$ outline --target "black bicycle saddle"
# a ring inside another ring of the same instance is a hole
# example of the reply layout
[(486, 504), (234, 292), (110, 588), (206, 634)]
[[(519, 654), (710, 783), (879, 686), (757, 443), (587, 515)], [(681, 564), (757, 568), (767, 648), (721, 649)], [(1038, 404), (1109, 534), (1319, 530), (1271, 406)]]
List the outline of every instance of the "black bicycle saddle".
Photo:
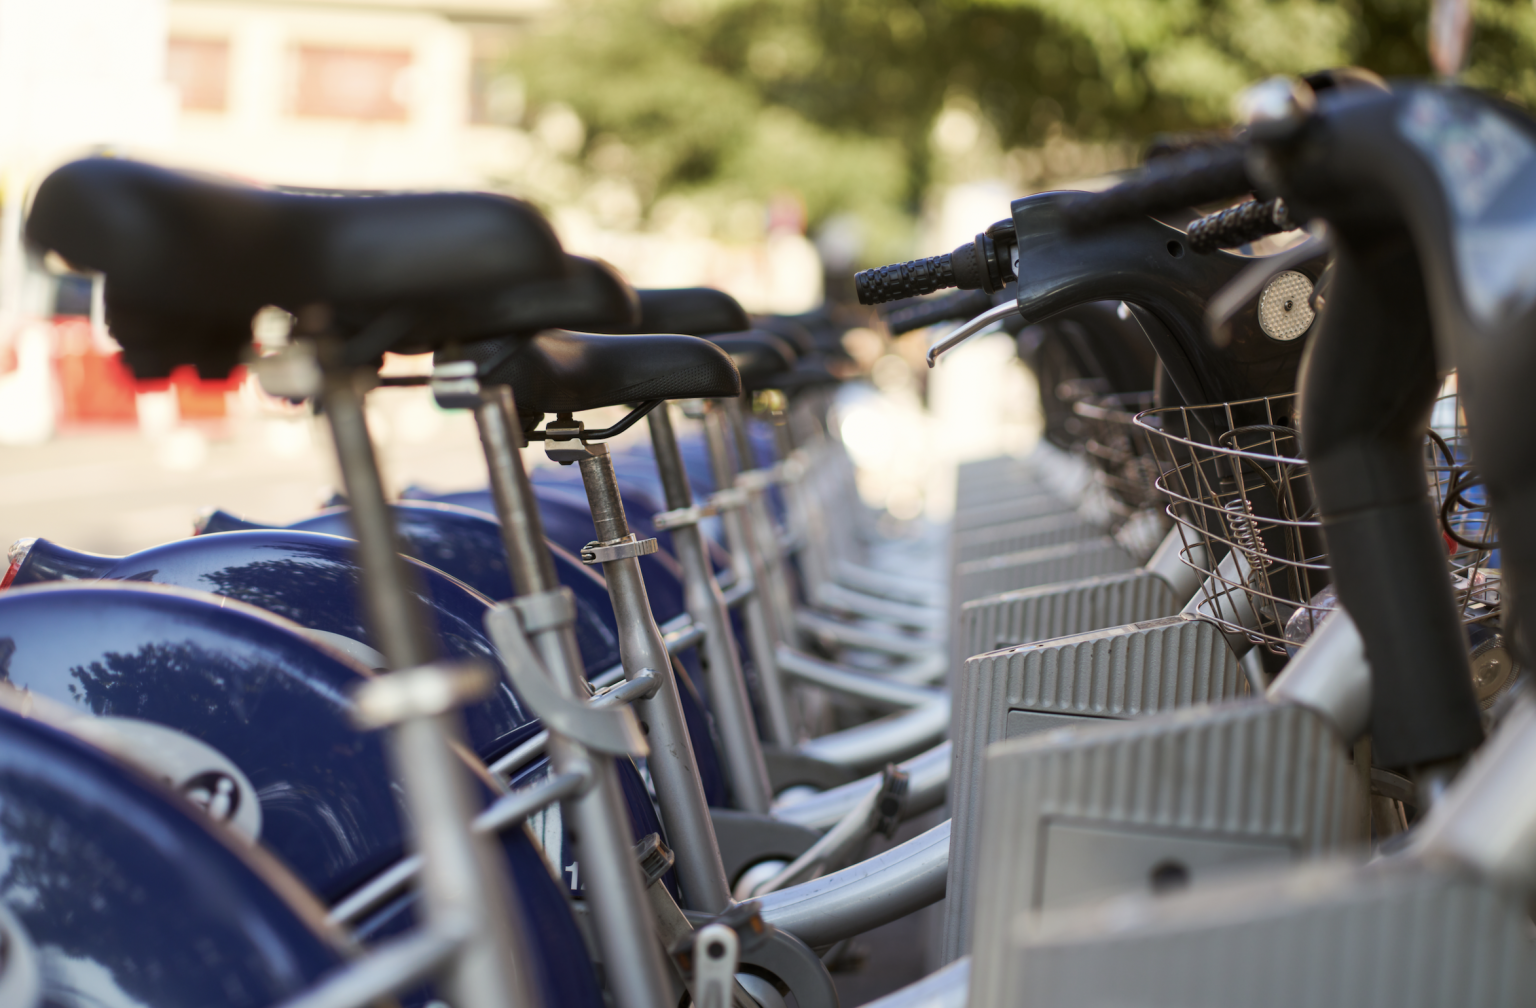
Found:
[(768, 332), (780, 338), (790, 345), (798, 355), (808, 355), (817, 350), (815, 337), (809, 328), (793, 318), (776, 315), (753, 315), (752, 320), (753, 329)]
[(759, 330), (713, 336), (708, 340), (729, 354), (740, 375), (742, 388), (747, 392), (779, 387), (776, 379), (783, 376), (794, 368), (798, 355), (789, 343), (770, 332)]
[[(461, 344), (488, 339), (497, 345), (544, 329), (559, 328), (602, 333), (626, 333), (634, 331), (641, 317), (637, 293), (611, 266), (598, 260), (566, 255), (567, 271), (565, 276), (510, 286), (492, 295), (445, 307), (451, 329), (460, 335)], [(446, 342), (427, 332), (428, 341), (423, 345), (396, 344), (396, 351), (427, 352)]]
[[(520, 414), (577, 412), (612, 405), (656, 400), (731, 397), (741, 393), (741, 380), (729, 354), (707, 341), (687, 335), (605, 335), (548, 329), (528, 338), (476, 344), (465, 348), (463, 357), (480, 363), (480, 376), (486, 383), (510, 385)], [(483, 356), (493, 350), (495, 357)]]
[(162, 376), (181, 363), (193, 363), (205, 374), (226, 374), (250, 339), (250, 316), (270, 304), (295, 312), (315, 304), (346, 308), (336, 318), (363, 324), (390, 310), (406, 309), (411, 323), (399, 327), (402, 341), (430, 317), (435, 331), (447, 335), (439, 318), (441, 306), (492, 296), (512, 286), (562, 277), (568, 266), (548, 222), (530, 205), (506, 197), (474, 193), (370, 195), (286, 192), (115, 159), (95, 158), (73, 162), (53, 172), (38, 189), (27, 224), (28, 239), (78, 268), (105, 273), (108, 320), (129, 364), (140, 377)]
[(641, 318), (635, 331), (649, 333), (683, 333), (696, 336), (745, 331), (751, 327), (751, 322), (738, 302), (727, 293), (710, 287), (640, 290)]

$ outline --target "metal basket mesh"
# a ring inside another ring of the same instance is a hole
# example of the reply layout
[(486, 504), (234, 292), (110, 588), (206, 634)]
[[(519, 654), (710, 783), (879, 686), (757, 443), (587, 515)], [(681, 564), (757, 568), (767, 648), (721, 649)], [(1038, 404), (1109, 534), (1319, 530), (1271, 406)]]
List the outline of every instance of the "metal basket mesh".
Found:
[[(1335, 604), (1321, 528), (1296, 424), (1297, 396), (1289, 394), (1207, 406), (1152, 409), (1136, 415), (1135, 426), (1146, 432), (1162, 471), (1156, 486), (1172, 500), (1167, 510), (1181, 532), (1183, 561), (1207, 575), (1196, 609), (1205, 617), (1278, 653), (1293, 652)], [(1496, 543), (1484, 493), (1471, 465), (1464, 420), (1452, 378), (1436, 404), (1426, 442), (1426, 468), (1431, 494), (1440, 512), (1451, 574), (1466, 623), (1498, 625), (1499, 601)]]
[(1118, 505), (1123, 517), (1161, 502), (1163, 498), (1156, 485), (1160, 470), (1148, 432), (1134, 423), (1135, 414), (1152, 407), (1152, 392), (1087, 395), (1073, 402), (1072, 407), (1084, 440), (1084, 452), (1095, 467), (1098, 480)]

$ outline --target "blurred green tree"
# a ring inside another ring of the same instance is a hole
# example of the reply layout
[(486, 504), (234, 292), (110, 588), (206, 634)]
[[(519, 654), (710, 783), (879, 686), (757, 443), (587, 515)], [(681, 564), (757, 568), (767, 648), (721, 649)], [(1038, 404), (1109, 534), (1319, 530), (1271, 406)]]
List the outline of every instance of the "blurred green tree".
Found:
[[(1236, 91), (1262, 77), (1354, 62), (1387, 75), (1425, 74), (1426, 0), (570, 0), (560, 13), (527, 35), (512, 59), (535, 104), (560, 102), (574, 109), (587, 129), (579, 159), (588, 171), (622, 174), (647, 209), (667, 195), (764, 200), (785, 189), (799, 194), (813, 226), (837, 214), (856, 214), (879, 240), (866, 245), (866, 256), (876, 259), (917, 209), (935, 174), (934, 124), (946, 106), (959, 102), (976, 111), (1001, 150), (1039, 145), (1051, 137), (1142, 143), (1152, 132), (1223, 126)], [(1525, 102), (1536, 101), (1536, 17), (1530, 0), (1480, 0), (1467, 82)]]

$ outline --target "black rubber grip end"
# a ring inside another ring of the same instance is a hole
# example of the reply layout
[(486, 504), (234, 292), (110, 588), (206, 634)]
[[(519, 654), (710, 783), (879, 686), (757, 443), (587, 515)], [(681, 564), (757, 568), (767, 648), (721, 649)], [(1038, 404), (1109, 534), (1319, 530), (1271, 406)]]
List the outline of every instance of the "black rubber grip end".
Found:
[(1190, 249), (1198, 254), (1207, 254), (1218, 249), (1235, 248), (1269, 235), (1289, 230), (1296, 226), (1281, 199), (1265, 201), (1250, 201), (1203, 217), (1191, 224), (1188, 231)]
[(957, 285), (951, 255), (946, 254), (862, 271), (854, 276), (859, 303), (871, 305), (927, 294)]

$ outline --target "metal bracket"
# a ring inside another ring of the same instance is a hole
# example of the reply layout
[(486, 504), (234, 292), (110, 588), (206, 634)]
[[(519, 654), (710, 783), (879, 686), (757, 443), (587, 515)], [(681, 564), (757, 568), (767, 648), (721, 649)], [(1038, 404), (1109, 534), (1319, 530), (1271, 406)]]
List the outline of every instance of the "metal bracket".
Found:
[(694, 1004), (700, 1008), (725, 1008), (731, 1003), (734, 992), (734, 978), (740, 955), (740, 940), (735, 930), (722, 923), (715, 922), (701, 927), (694, 933), (690, 958), (693, 967), (692, 990)]
[(353, 723), (365, 731), (383, 728), (411, 719), (436, 716), (479, 699), (488, 693), (494, 680), (493, 672), (482, 662), (432, 663), (431, 664), (387, 673), (365, 682), (354, 691)]
[(708, 498), (706, 503), (715, 509), (717, 513), (741, 508), (747, 504), (747, 493), (745, 488), (740, 486), (734, 486), (718, 490)]
[(718, 514), (718, 508), (711, 500), (688, 507), (669, 510), (655, 513), (652, 517), (652, 526), (659, 531), (697, 524), (703, 519)]
[(576, 608), (573, 596), (569, 590), (562, 587), (553, 590), (520, 597), (510, 600), (517, 610), (525, 633), (532, 634), (574, 626), (576, 617)]
[(588, 445), (585, 441), (584, 424), (566, 415), (548, 423), (543, 431), (535, 431), (528, 435), (530, 441), (545, 439), (545, 453), (551, 460), (563, 465), (581, 461), (586, 458), (606, 454), (606, 445)]
[(593, 565), (633, 557), (637, 557), (657, 552), (659, 545), (655, 538), (640, 540), (633, 533), (616, 543), (602, 544), (595, 541), (587, 543), (581, 550), (580, 558), (583, 563)]
[(743, 471), (738, 474), (735, 481), (737, 487), (750, 491), (758, 491), (765, 490), (781, 481), (782, 475), (780, 468), (776, 465), (771, 467), (757, 468)]
[(442, 409), (473, 409), (479, 404), (481, 387), (477, 375), (477, 365), (473, 360), (445, 361), (434, 366), (430, 380), (430, 387), (436, 404)]
[[(528, 608), (537, 614), (540, 607), (549, 605), (539, 595), (497, 604), (486, 613), (484, 626), (501, 656), (514, 689), (551, 732), (568, 737), (596, 751), (613, 755), (643, 756), (649, 752), (648, 745), (633, 711), (627, 706), (596, 708), (576, 699), (566, 697), (557, 691), (543, 663), (528, 641), (520, 603), (534, 601)], [(569, 590), (563, 587), (541, 595), (569, 594)], [(568, 596), (565, 603), (575, 608)]]

